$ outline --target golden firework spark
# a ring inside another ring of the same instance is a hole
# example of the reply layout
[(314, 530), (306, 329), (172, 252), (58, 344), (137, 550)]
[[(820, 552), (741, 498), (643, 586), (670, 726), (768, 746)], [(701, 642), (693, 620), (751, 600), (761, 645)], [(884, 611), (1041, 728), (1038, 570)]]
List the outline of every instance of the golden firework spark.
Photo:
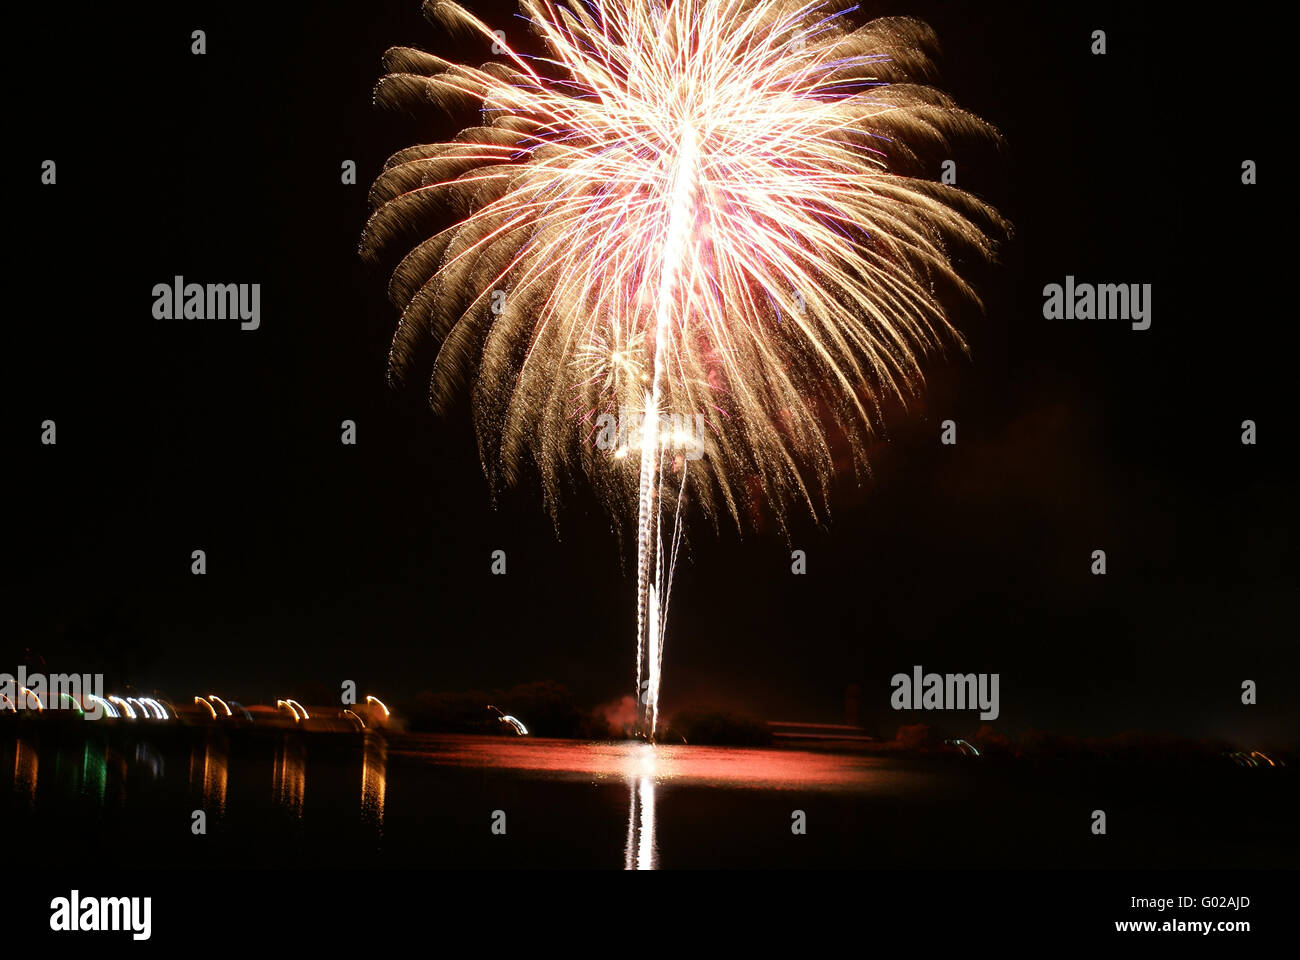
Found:
[[(617, 511), (635, 503), (638, 554), (638, 690), (643, 659), (650, 677), (643, 699), (655, 724), (663, 629), (687, 472), (692, 498), (708, 517), (741, 520), (750, 497), (759, 496), (780, 520), (793, 505), (818, 514), (831, 476), (830, 436), (848, 436), (859, 468), (880, 396), (913, 394), (921, 382), (921, 357), (945, 345), (963, 345), (936, 292), (943, 287), (975, 296), (949, 260), (954, 244), (987, 255), (1002, 221), (990, 207), (955, 188), (917, 176), (918, 158), (946, 147), (953, 136), (995, 136), (991, 128), (927, 85), (934, 35), (917, 21), (890, 17), (856, 25), (839, 4), (775, 0), (569, 0), (523, 0), (521, 7), (546, 54), (534, 58), (509, 46), (473, 15), (449, 1), (424, 4), (432, 20), (499, 45), (503, 60), (473, 68), (408, 48), (388, 50), (378, 102), (478, 108), (482, 121), (448, 142), (416, 146), (393, 155), (374, 184), (362, 251), (370, 256), (399, 243), (416, 244), (393, 273), (389, 295), (403, 311), (390, 356), (397, 382), (411, 373), (415, 348), (430, 336), (440, 344), (431, 377), (431, 401), (440, 409), (470, 383), (481, 458), (493, 481), (514, 482), (531, 461), (553, 513), (565, 478), (580, 472)], [(619, 456), (598, 439), (621, 410), (643, 417), (638, 456)], [(668, 416), (706, 422), (708, 455), (694, 462), (674, 453)], [(455, 224), (426, 237), (420, 227), (451, 209)], [(660, 520), (669, 510), (675, 527), (665, 552)]]

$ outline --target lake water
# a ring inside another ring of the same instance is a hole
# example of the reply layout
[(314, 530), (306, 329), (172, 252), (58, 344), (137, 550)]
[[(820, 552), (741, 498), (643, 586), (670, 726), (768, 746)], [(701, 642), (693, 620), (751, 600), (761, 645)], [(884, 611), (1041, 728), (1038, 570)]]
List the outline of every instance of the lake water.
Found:
[[(762, 749), (443, 735), (393, 737), (171, 727), (143, 737), (128, 728), (93, 733), (74, 727), (0, 732), (0, 783), (4, 829), (46, 857), (87, 856), (142, 866), (361, 866), (674, 868), (718, 867), (1284, 866), (1296, 860), (1295, 779), (1289, 771), (1185, 770), (1086, 767), (955, 756), (910, 758), (778, 748)], [(1093, 808), (1107, 809), (1109, 833), (1102, 843), (1088, 829)], [(196, 810), (203, 813), (205, 833), (194, 832)]]

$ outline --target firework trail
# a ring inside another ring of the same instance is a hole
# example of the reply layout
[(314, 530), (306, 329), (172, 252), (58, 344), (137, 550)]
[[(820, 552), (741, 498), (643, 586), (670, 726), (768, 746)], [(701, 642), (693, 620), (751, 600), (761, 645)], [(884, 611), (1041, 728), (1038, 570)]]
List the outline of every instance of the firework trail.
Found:
[[(945, 292), (975, 297), (952, 264), (954, 246), (985, 257), (1005, 225), (994, 210), (966, 193), (922, 177), (921, 156), (948, 155), (951, 137), (997, 134), (928, 85), (933, 34), (917, 21), (891, 17), (857, 24), (840, 4), (791, 0), (640, 0), (522, 0), (538, 55), (516, 50), (470, 13), (451, 2), (425, 3), (429, 18), (481, 44), (498, 43), (502, 60), (474, 68), (401, 46), (387, 51), (377, 103), (479, 110), (480, 123), (447, 142), (415, 146), (393, 155), (371, 189), (372, 212), (360, 248), (371, 257), (395, 246), (411, 249), (392, 274), (390, 297), (402, 310), (390, 358), (391, 378), (400, 384), (413, 372), (421, 343), (439, 343), (430, 381), (432, 404), (441, 410), (469, 383), (483, 468), (494, 483), (513, 483), (535, 467), (553, 517), (563, 484), (580, 474), (620, 516), (634, 502), (637, 545), (637, 688), (647, 733), (656, 727), (666, 614), (686, 494), (716, 524), (725, 515), (737, 522), (758, 499), (782, 522), (791, 507), (823, 511), (832, 468), (829, 437), (847, 436), (858, 470), (881, 396), (914, 394), (921, 382), (920, 359), (945, 345), (964, 346), (940, 302)], [(681, 423), (706, 423), (701, 457), (684, 451)], [(454, 223), (429, 235), (429, 224), (451, 211)]]

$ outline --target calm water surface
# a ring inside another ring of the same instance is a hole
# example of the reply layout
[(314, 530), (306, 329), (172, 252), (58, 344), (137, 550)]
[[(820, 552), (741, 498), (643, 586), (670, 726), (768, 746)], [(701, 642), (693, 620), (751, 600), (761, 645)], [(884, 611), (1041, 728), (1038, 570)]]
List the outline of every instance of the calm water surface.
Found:
[[(51, 856), (87, 856), (162, 866), (588, 867), (634, 869), (690, 867), (1282, 866), (1296, 862), (1295, 778), (1226, 770), (1163, 771), (990, 762), (954, 756), (909, 759), (817, 751), (438, 735), (392, 737), (176, 727), (143, 735), (131, 730), (27, 729), (0, 732), (0, 827)], [(1105, 807), (1112, 827), (1103, 845), (1087, 829), (1091, 810)], [(193, 830), (197, 810), (207, 823), (203, 834)]]

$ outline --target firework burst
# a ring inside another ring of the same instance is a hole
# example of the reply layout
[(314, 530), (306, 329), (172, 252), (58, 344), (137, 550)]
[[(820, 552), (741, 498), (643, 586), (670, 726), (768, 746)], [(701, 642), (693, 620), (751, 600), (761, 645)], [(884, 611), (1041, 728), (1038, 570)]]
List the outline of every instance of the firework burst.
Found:
[[(664, 624), (686, 493), (707, 517), (740, 520), (756, 495), (779, 520), (793, 507), (822, 511), (832, 470), (830, 436), (849, 436), (857, 468), (882, 395), (912, 395), (921, 383), (921, 358), (942, 346), (963, 346), (935, 291), (972, 292), (951, 263), (954, 245), (986, 256), (1003, 223), (992, 209), (957, 189), (918, 176), (918, 157), (947, 154), (953, 136), (995, 136), (991, 128), (927, 85), (934, 36), (919, 22), (891, 17), (856, 25), (838, 4), (790, 0), (569, 0), (522, 0), (540, 57), (512, 49), (467, 10), (448, 2), (425, 3), (430, 19), (505, 50), (500, 61), (473, 68), (404, 47), (388, 51), (375, 99), (385, 104), (476, 108), (481, 120), (449, 142), (419, 145), (393, 155), (373, 185), (362, 253), (414, 246), (393, 272), (389, 295), (402, 311), (390, 359), (395, 382), (412, 374), (417, 346), (429, 339), (440, 344), (431, 375), (431, 401), (440, 409), (469, 384), (483, 465), (492, 480), (511, 484), (531, 462), (554, 514), (564, 482), (581, 474), (619, 514), (635, 519), (638, 570), (637, 683), (649, 732), (656, 723)], [(669, 426), (700, 417), (707, 428), (707, 456), (688, 458)], [(600, 441), (630, 410), (639, 424), (613, 444)], [(430, 236), (427, 224), (451, 210), (455, 222)]]

